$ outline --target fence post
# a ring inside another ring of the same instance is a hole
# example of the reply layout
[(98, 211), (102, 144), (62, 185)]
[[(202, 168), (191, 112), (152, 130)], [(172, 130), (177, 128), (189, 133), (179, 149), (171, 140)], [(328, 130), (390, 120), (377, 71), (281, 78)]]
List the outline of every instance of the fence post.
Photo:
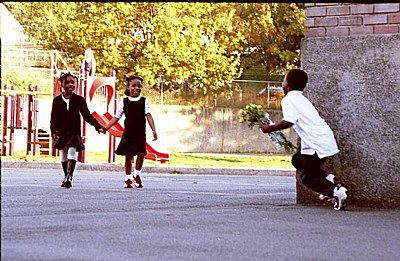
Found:
[[(38, 134), (37, 130), (38, 120), (38, 99), (39, 99), (37, 94), (33, 95), (32, 93), (32, 115), (33, 121), (32, 119), (33, 138), (33, 155), (36, 156), (37, 146), (38, 148), (39, 144), (37, 144), (38, 140)], [(35, 85), (34, 89), (36, 93), (37, 92), (39, 91), (39, 86), (37, 85)]]
[[(7, 111), (8, 105), (8, 97), (7, 95), (3, 95), (3, 124), (2, 143), (2, 156), (6, 156), (6, 152), (7, 134), (7, 129), (8, 113), (8, 109)], [(4, 90), (7, 90), (8, 88), (6, 84), (4, 86)]]
[[(28, 108), (27, 127), (27, 140), (26, 155), (29, 155), (31, 150), (32, 140), (32, 119), (33, 101), (33, 96), (34, 95), (30, 94), (28, 96)], [(32, 91), (32, 84), (29, 84), (29, 91)]]
[[(82, 95), (86, 102), (87, 92), (87, 78), (88, 74), (86, 70), (84, 72), (84, 76), (83, 85), (81, 89), (82, 91)], [(81, 150), (83, 151), (78, 152), (78, 156), (77, 160), (80, 162), (85, 163), (86, 161), (86, 150)], [(82, 120), (81, 124), (82, 128), (82, 138), (84, 145), (86, 141), (86, 124), (85, 120)]]
[[(15, 124), (16, 118), (15, 120), (16, 108), (16, 98), (15, 94), (11, 95), (10, 96), (11, 100), (11, 104), (10, 109), (11, 110), (10, 115), (10, 124), (9, 143), (9, 156), (12, 156), (14, 153), (14, 148), (13, 144), (14, 140), (14, 132)], [(15, 90), (15, 86), (13, 84), (11, 87), (11, 90)]]

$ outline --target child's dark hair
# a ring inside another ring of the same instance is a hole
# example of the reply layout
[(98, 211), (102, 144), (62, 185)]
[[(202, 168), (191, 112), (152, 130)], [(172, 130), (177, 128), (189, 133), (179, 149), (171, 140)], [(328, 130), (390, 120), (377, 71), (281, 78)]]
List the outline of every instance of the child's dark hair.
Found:
[[(127, 86), (128, 87), (130, 82), (136, 79), (140, 81), (141, 84), (140, 85), (141, 89), (143, 86), (143, 78), (139, 76), (135, 75), (131, 76), (129, 76), (126, 78)], [(126, 88), (126, 89), (124, 93), (124, 94), (128, 96), (130, 95), (130, 91)]]
[(308, 77), (307, 73), (302, 70), (298, 69), (293, 69), (289, 71), (286, 76), (286, 80), (291, 87), (292, 91), (293, 90), (303, 91), (308, 81)]
[(62, 86), (66, 85), (65, 84), (65, 82), (68, 76), (70, 76), (74, 78), (74, 81), (76, 81), (79, 79), (77, 78), (79, 77), (75, 76), (69, 72), (65, 73), (62, 72), (60, 75), (59, 80), (60, 81)]

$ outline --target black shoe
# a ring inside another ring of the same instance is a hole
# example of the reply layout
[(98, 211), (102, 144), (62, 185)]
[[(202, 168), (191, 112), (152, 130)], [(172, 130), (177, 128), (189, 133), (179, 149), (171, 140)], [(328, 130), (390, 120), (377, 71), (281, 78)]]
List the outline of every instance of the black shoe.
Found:
[(63, 181), (61, 185), (61, 187), (69, 188), (72, 187), (72, 178), (69, 178), (72, 176), (66, 176)]
[(72, 184), (70, 180), (66, 180), (68, 181), (64, 182), (64, 187), (67, 188), (71, 188), (72, 186)]
[(67, 177), (65, 176), (62, 182), (61, 187), (65, 187), (65, 182), (67, 181)]

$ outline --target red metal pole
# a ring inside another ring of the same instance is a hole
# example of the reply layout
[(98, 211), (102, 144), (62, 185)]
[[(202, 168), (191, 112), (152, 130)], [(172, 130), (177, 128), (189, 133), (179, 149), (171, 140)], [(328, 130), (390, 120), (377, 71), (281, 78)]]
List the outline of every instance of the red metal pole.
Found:
[[(39, 99), (37, 94), (35, 94), (33, 97), (33, 120), (32, 124), (33, 132), (33, 154), (35, 157), (37, 149), (40, 146), (37, 144), (38, 140), (38, 132), (37, 128), (38, 124), (38, 99)], [(39, 86), (37, 85), (35, 85), (34, 89), (36, 93), (39, 91)]]
[[(32, 119), (33, 101), (33, 96), (34, 95), (30, 94), (28, 96), (28, 108), (27, 127), (27, 140), (26, 155), (30, 155), (29, 154), (31, 150), (32, 134)], [(29, 91), (32, 91), (32, 84), (29, 84)]]
[[(117, 92), (115, 84), (114, 85), (114, 98), (115, 96), (114, 101), (114, 115), (116, 114), (117, 110), (117, 105), (119, 97), (118, 96), (118, 92)], [(116, 156), (114, 150), (115, 152), (116, 146), (116, 138), (117, 137), (113, 136), (113, 140), (112, 145), (113, 143), (112, 153), (113, 157), (112, 158), (112, 162), (115, 162), (116, 160)]]
[[(83, 82), (83, 87), (82, 89), (83, 93), (82, 97), (83, 96), (86, 102), (87, 84), (87, 76), (88, 76), (86, 71), (84, 72), (85, 78)], [(78, 161), (85, 163), (86, 161), (86, 150), (85, 150), (78, 152)], [(83, 119), (82, 122), (82, 136), (83, 142), (85, 145), (86, 141), (86, 123)]]
[[(9, 96), (5, 95), (3, 97), (3, 125), (2, 144), (2, 156), (6, 156), (6, 150), (7, 137), (7, 133), (8, 109), (8, 97)], [(7, 85), (4, 85), (4, 90), (8, 90)]]
[[(13, 156), (14, 152), (14, 145), (13, 147), (14, 137), (15, 120), (16, 108), (16, 99), (15, 95), (10, 95), (11, 101), (11, 106), (10, 110), (11, 110), (10, 120), (10, 124), (9, 143), (9, 156)], [(11, 87), (11, 90), (15, 90), (15, 86), (13, 84)]]
[[(53, 82), (54, 80), (53, 87), (53, 100), (58, 94), (59, 89), (58, 86), (58, 81), (57, 70), (55, 67), (53, 73)], [(57, 150), (53, 148), (52, 147), (51, 154), (53, 156), (57, 156)], [(53, 139), (50, 133), (51, 143), (52, 145)]]
[(21, 105), (21, 96), (22, 95), (18, 94), (16, 96), (16, 111), (15, 128), (20, 129), (22, 128), (22, 124), (21, 113), (22, 110)]

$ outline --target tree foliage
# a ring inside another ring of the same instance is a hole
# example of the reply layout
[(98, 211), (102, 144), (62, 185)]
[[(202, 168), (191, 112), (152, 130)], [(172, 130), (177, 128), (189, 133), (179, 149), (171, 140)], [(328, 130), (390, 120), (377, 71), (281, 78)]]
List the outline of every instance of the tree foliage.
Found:
[(235, 5), (238, 17), (236, 26), (245, 36), (245, 41), (240, 50), (242, 53), (241, 66), (245, 69), (252, 68), (262, 63), (267, 73), (267, 81), (270, 73), (278, 71), (285, 71), (291, 68), (300, 66), (300, 47), (301, 39), (304, 34), (304, 25), (305, 17), (303, 4), (287, 3), (238, 3)]
[[(4, 2), (13, 15), (25, 28), (31, 40), (37, 41), (46, 50), (56, 49), (67, 54), (72, 67), (79, 68), (86, 48), (92, 48), (97, 62), (97, 72), (101, 75), (107, 76), (112, 69), (117, 69), (117, 78), (121, 80), (128, 74), (141, 74), (151, 86), (157, 86), (159, 75), (164, 75), (167, 82), (181, 82), (189, 78), (195, 82), (195, 87), (201, 89), (205, 95), (228, 94), (233, 91), (230, 81), (240, 76), (242, 68), (246, 69), (261, 63), (268, 72), (288, 67), (292, 64), (297, 64), (299, 60), (300, 39), (302, 35), (304, 15), (300, 6), (296, 4), (250, 3), (243, 4), (237, 3), (121, 2)], [(256, 47), (256, 51), (245, 53), (251, 47)]]

